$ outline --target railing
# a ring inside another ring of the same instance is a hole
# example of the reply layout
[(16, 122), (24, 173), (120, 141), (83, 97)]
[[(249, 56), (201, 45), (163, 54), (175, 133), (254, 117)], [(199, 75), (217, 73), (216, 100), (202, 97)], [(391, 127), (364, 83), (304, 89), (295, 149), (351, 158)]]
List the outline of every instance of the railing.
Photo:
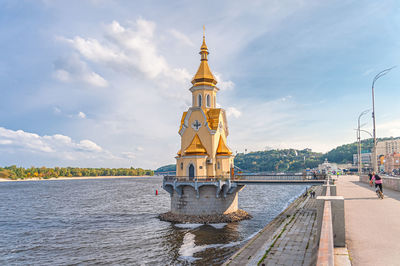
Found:
[(179, 181), (182, 182), (215, 182), (220, 180), (223, 181), (229, 180), (236, 181), (244, 180), (242, 181), (251, 181), (253, 180), (258, 181), (262, 180), (265, 181), (269, 180), (274, 181), (297, 180), (322, 180), (326, 178), (326, 175), (309, 176), (305, 175), (295, 174), (280, 174), (276, 175), (268, 174), (260, 175), (256, 174), (252, 175), (240, 175), (231, 176), (229, 175), (224, 175), (211, 177), (207, 176), (197, 176), (193, 177), (185, 176), (180, 176), (170, 175), (164, 176), (164, 181), (169, 182)]
[(220, 180), (223, 181), (225, 181), (229, 179), (234, 180), (234, 178), (230, 178), (229, 176), (218, 176), (214, 177), (200, 176), (193, 177), (185, 176), (164, 176), (164, 181), (169, 182), (179, 181), (182, 182), (216, 182)]
[(239, 180), (249, 180), (247, 181), (254, 180), (258, 180), (256, 181), (262, 180), (266, 180), (264, 181), (271, 180), (271, 181), (276, 180), (280, 181), (287, 180), (321, 180), (326, 179), (326, 176), (324, 175), (311, 176), (307, 175), (291, 174), (277, 175), (273, 175), (268, 174), (264, 175), (238, 175), (235, 177)]

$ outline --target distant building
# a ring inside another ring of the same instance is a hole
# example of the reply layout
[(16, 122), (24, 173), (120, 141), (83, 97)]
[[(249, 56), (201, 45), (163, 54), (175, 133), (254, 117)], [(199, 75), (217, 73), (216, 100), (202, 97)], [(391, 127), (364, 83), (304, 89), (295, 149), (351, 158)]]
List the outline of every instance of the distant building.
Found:
[(323, 163), (319, 165), (318, 166), (318, 170), (321, 172), (325, 171), (326, 172), (334, 171), (338, 171), (338, 167), (336, 163), (329, 163), (327, 159), (325, 159), (324, 163)]
[[(361, 163), (366, 166), (368, 165), (369, 166), (371, 165), (372, 157), (372, 153), (368, 152), (361, 154)], [(358, 154), (353, 154), (353, 165), (358, 165)]]
[(384, 159), (384, 168), (386, 173), (391, 173), (395, 171), (398, 172), (400, 167), (400, 153), (391, 153), (393, 154), (386, 155)]
[(399, 154), (400, 152), (400, 139), (391, 139), (393, 140), (380, 141), (377, 143), (376, 150), (377, 159), (380, 171), (384, 171), (390, 173), (392, 172), (396, 160), (394, 159), (397, 155), (396, 156), (393, 154)]
[(400, 139), (393, 139), (395, 140), (379, 141), (377, 144), (376, 149), (377, 153), (377, 157), (378, 159), (380, 155), (387, 155), (395, 153), (400, 153)]

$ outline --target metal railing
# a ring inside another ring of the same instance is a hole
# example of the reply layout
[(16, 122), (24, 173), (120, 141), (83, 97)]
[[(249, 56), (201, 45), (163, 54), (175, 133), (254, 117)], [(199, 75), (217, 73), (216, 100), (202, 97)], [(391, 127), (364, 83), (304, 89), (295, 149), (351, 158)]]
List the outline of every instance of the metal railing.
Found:
[(185, 176), (180, 176), (170, 175), (164, 176), (164, 181), (169, 182), (179, 181), (182, 182), (216, 182), (220, 180), (223, 181), (229, 180), (236, 181), (241, 181), (239, 180), (248, 181), (256, 180), (258, 181), (262, 180), (263, 181), (269, 181), (304, 180), (322, 180), (326, 179), (326, 175), (321, 174), (316, 176), (303, 175), (295, 174), (283, 174), (285, 175), (280, 174), (276, 175), (269, 174), (257, 175), (259, 174), (249, 175), (239, 175), (241, 174), (233, 176), (227, 175), (215, 176), (209, 177), (211, 176), (197, 176), (193, 177)]
[(182, 182), (216, 182), (220, 180), (222, 181), (231, 180), (235, 180), (234, 178), (230, 178), (229, 174), (228, 176), (214, 176), (216, 177), (200, 176), (193, 177), (185, 176), (164, 176), (164, 181), (169, 182), (179, 181)]

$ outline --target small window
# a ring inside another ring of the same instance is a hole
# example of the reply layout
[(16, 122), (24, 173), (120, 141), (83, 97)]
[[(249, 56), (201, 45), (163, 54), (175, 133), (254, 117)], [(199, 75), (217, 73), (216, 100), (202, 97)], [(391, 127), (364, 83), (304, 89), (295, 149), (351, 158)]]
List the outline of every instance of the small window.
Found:
[(183, 163), (180, 164), (180, 169), (183, 170)]
[(199, 166), (199, 169), (203, 169), (203, 167), (201, 166)]
[(217, 163), (217, 168), (220, 169), (220, 162)]
[(202, 105), (202, 97), (200, 93), (198, 96), (198, 106), (201, 107)]
[(206, 105), (209, 109), (210, 105), (210, 95), (207, 95), (206, 98)]
[(193, 94), (192, 99), (192, 106), (195, 106), (195, 96)]

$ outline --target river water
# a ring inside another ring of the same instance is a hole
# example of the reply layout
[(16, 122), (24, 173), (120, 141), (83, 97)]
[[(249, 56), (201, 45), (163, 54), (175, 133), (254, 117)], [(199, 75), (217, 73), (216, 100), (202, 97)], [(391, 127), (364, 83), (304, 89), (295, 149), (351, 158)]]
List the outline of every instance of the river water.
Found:
[[(253, 219), (238, 223), (205, 225), (193, 224), (174, 224), (157, 220), (157, 214), (169, 211), (170, 200), (169, 194), (161, 189), (162, 177), (135, 178), (76, 180), (58, 180), (15, 182), (0, 182), (0, 265), (72, 265), (77, 264), (92, 265), (218, 265), (222, 263), (283, 210), (292, 201), (305, 191), (306, 185), (248, 185), (239, 194), (239, 207), (254, 215)], [(155, 189), (159, 189), (159, 195), (155, 196)]]

